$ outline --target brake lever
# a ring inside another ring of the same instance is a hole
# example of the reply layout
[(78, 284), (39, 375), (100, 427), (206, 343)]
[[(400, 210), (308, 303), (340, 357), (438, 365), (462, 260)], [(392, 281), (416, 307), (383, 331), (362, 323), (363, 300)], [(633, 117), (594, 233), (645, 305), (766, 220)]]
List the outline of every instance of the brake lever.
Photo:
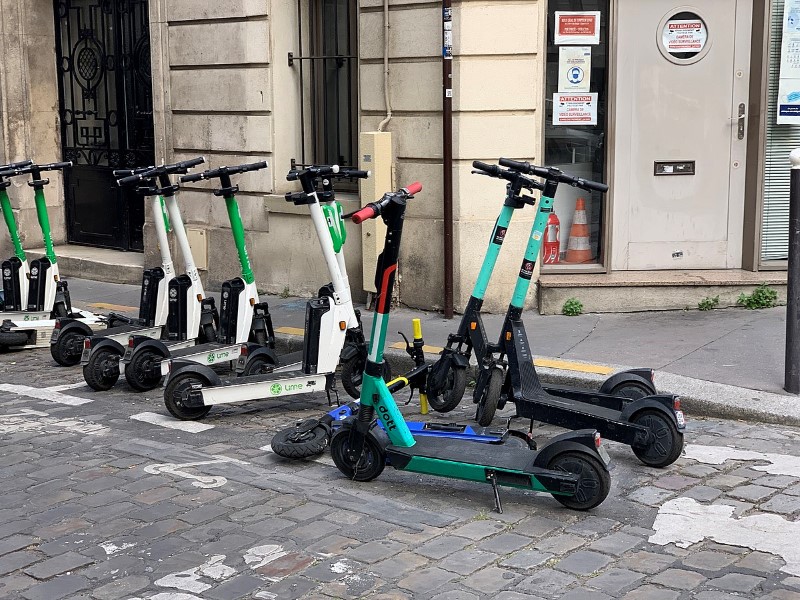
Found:
[(477, 170), (473, 170), (472, 169), (471, 174), (476, 174), (484, 176), (493, 177), (491, 174), (481, 171)]
[(406, 351), (409, 355), (413, 357), (413, 354), (414, 350), (408, 339), (404, 333), (400, 331), (398, 331), (398, 333), (403, 339), (406, 345)]

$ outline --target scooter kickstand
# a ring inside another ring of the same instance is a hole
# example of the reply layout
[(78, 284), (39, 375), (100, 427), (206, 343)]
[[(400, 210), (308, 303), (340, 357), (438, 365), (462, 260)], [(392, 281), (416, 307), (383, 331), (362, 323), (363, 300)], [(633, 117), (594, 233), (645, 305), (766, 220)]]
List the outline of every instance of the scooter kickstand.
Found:
[(498, 488), (497, 477), (495, 471), (487, 471), (486, 479), (491, 483), (493, 491), (495, 503), (495, 509), (498, 514), (503, 514), (503, 510)]

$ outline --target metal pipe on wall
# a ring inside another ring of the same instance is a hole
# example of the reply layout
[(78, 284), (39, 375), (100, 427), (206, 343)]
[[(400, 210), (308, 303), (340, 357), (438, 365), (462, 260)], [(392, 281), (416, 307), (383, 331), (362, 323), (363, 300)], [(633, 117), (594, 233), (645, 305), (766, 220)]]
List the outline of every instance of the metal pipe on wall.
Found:
[(442, 41), (443, 105), (443, 209), (444, 231), (444, 315), (446, 319), (452, 319), (454, 311), (454, 278), (453, 255), (454, 244), (453, 227), (453, 180), (452, 133), (452, 98), (453, 94), (452, 77), (452, 45), (453, 40), (452, 19), (452, 5), (451, 0), (442, 0)]

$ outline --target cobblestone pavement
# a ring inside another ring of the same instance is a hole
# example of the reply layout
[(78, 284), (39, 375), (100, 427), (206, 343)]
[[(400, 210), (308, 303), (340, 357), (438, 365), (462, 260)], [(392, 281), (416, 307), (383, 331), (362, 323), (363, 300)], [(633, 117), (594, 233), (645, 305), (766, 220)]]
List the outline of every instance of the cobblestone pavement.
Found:
[[(605, 503), (587, 514), (568, 511), (548, 496), (503, 489), (504, 515), (493, 513), (490, 487), (386, 470), (376, 481), (362, 485), (343, 479), (328, 457), (306, 462), (285, 461), (266, 450), (274, 431), (300, 417), (319, 414), (326, 404), (323, 396), (304, 398), (294, 404), (252, 403), (214, 410), (201, 424), (211, 426), (195, 433), (164, 427), (175, 422), (141, 414), (167, 415), (159, 391), (138, 396), (121, 384), (113, 392), (96, 394), (84, 386), (80, 370), (52, 367), (48, 352), (0, 355), (0, 597), (52, 600), (67, 598), (179, 600), (253, 598), (310, 598), (443, 599), (612, 598), (649, 599), (800, 598), (800, 557), (794, 547), (800, 498), (800, 430), (738, 422), (691, 420), (686, 436), (696, 460), (684, 457), (668, 469), (656, 470), (642, 466), (625, 446), (606, 444), (614, 463), (612, 491)], [(468, 419), (467, 406), (451, 413), (451, 418)], [(539, 432), (545, 438), (554, 431), (544, 427)], [(414, 402), (404, 409), (413, 415)]]

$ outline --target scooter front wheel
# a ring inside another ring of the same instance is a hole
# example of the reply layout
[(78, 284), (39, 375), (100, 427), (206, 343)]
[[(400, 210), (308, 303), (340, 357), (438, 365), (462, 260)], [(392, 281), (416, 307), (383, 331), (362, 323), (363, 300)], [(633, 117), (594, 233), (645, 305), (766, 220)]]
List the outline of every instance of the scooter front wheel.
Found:
[(504, 377), (504, 373), (502, 369), (495, 367), (490, 372), (488, 381), (482, 392), (481, 397), (477, 399), (476, 421), (482, 426), (489, 426), (492, 422), (496, 413)]
[(344, 427), (335, 433), (331, 440), (331, 456), (338, 469), (347, 477), (352, 480), (362, 482), (370, 481), (378, 477), (385, 467), (386, 457), (383, 447), (370, 431), (365, 437), (362, 452), (356, 460), (351, 459), (350, 454), (351, 432), (350, 428)]
[(135, 391), (140, 392), (150, 391), (158, 386), (162, 379), (160, 364), (162, 360), (166, 357), (161, 353), (149, 348), (146, 348), (142, 350), (134, 352), (129, 363), (125, 366), (125, 377), (127, 382)]
[(683, 449), (683, 435), (669, 417), (655, 410), (642, 410), (634, 415), (632, 423), (645, 427), (649, 430), (652, 435), (649, 445), (642, 447), (633, 446), (632, 449), (636, 456), (645, 464), (652, 467), (660, 468), (670, 465), (679, 458)]
[[(360, 399), (361, 385), (363, 381), (363, 376), (365, 365), (365, 359), (361, 356), (357, 354), (341, 363), (341, 377), (342, 385), (346, 392), (354, 399)], [(392, 371), (388, 361), (384, 359), (382, 377), (387, 382), (392, 379)]]
[(594, 508), (604, 501), (610, 491), (610, 476), (608, 472), (603, 466), (601, 461), (581, 452), (566, 451), (556, 455), (548, 464), (549, 469), (570, 473), (578, 476), (575, 494), (571, 496), (558, 494), (553, 494), (554, 498), (565, 507), (575, 510), (585, 511)]
[(6, 348), (24, 346), (28, 344), (28, 337), (26, 333), (13, 331), (11, 332), (0, 332), (0, 346), (5, 349)]
[(80, 364), (85, 334), (77, 331), (67, 331), (57, 336), (55, 343), (51, 343), (50, 348), (52, 358), (61, 366), (74, 366)]
[(189, 392), (195, 384), (208, 385), (208, 380), (201, 375), (191, 372), (186, 373), (180, 373), (170, 378), (165, 390), (164, 399), (167, 410), (176, 418), (182, 420), (199, 420), (206, 416), (211, 409), (210, 406), (195, 407), (187, 406), (185, 402)]
[(310, 419), (297, 424), (296, 426), (284, 429), (276, 433), (271, 442), (271, 447), (275, 454), (287, 458), (300, 459), (313, 457), (323, 453), (328, 444), (330, 432), (329, 428), (320, 423), (318, 419)]
[(88, 363), (83, 368), (84, 379), (89, 386), (96, 391), (106, 391), (110, 389), (117, 383), (120, 374), (119, 369), (119, 361), (121, 354), (118, 349), (110, 347), (102, 347), (91, 353)]
[(456, 367), (451, 365), (448, 372), (445, 386), (440, 395), (429, 391), (428, 398), (428, 402), (431, 407), (438, 412), (449, 412), (456, 408), (461, 401), (466, 390), (467, 378), (467, 369), (462, 367)]

